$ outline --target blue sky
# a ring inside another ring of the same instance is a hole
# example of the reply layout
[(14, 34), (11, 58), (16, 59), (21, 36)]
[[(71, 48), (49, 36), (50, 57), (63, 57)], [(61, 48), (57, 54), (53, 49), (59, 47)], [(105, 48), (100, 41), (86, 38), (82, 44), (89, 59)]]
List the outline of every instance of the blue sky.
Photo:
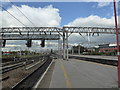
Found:
[(118, 13), (120, 17), (120, 0), (118, 4), (119, 5), (118, 8)]
[[(111, 18), (113, 15), (113, 5), (111, 2), (110, 4), (103, 7), (98, 7), (98, 3), (96, 2), (14, 2), (14, 4), (16, 4), (18, 6), (24, 5), (28, 5), (28, 6), (37, 8), (40, 7), (42, 8), (46, 6), (51, 5), (55, 8), (58, 8), (59, 10), (60, 15), (62, 18), (61, 22), (61, 26), (65, 25), (74, 20), (77, 18), (82, 17), (82, 18), (87, 17), (91, 15), (95, 15), (99, 16), (103, 18)], [(12, 7), (11, 6), (11, 4), (8, 4), (4, 5), (3, 3), (3, 7), (8, 8)]]

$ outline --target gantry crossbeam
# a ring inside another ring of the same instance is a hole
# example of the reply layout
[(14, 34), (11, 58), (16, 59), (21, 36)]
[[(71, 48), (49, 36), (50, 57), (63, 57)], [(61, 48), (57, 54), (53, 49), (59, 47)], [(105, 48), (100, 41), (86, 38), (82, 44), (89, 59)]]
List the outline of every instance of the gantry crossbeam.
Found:
[(47, 34), (46, 35), (44, 34), (39, 35), (41, 34), (28, 34), (30, 35), (26, 34), (21, 34), (23, 35), (17, 34), (6, 34), (2, 36), (2, 40), (29, 40), (27, 39), (36, 40), (43, 40), (41, 39), (50, 40), (59, 40), (60, 39), (60, 35), (58, 34), (51, 34), (53, 35)]
[[(96, 33), (109, 34), (115, 34), (116, 32), (115, 28), (108, 28), (94, 27), (64, 27), (62, 28), (69, 32), (74, 33)], [(119, 30), (120, 31), (120, 27)], [(119, 32), (119, 33), (120, 33), (120, 32)]]
[(30, 32), (28, 33), (33, 32), (59, 32), (57, 31), (62, 32), (62, 29), (61, 28), (53, 27), (4, 27), (6, 28), (1, 28), (2, 30), (0, 32), (3, 33), (11, 33), (12, 31), (12, 33), (25, 32)]
[[(55, 27), (3, 27), (2, 29), (1, 27), (0, 33), (10, 33), (25, 32), (30, 32), (28, 33), (33, 32), (60, 32), (58, 33), (65, 31), (67, 31), (69, 33), (95, 33), (110, 34), (115, 34), (115, 28), (108, 28), (94, 27), (61, 27), (63, 28)], [(120, 32), (120, 27), (119, 30)]]

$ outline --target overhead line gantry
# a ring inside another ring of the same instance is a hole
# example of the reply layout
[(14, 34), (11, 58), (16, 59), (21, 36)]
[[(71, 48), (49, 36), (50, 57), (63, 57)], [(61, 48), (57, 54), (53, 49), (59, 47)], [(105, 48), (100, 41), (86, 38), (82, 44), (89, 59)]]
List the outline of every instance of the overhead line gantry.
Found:
[[(2, 27), (0, 31), (1, 39), (4, 40), (28, 40), (26, 39), (35, 40), (59, 40), (61, 35), (62, 39), (63, 39), (63, 59), (68, 59), (68, 40), (69, 36), (73, 33), (79, 33), (81, 35), (85, 33), (94, 36), (92, 35), (105, 34), (116, 34), (115, 28), (111, 28), (97, 27), (72, 27), (67, 26), (63, 27)], [(119, 29), (119, 35), (120, 33), (120, 27)], [(45, 32), (47, 34), (42, 34)]]
[(6, 33), (13, 32), (11, 33), (22, 32), (61, 32), (65, 31), (69, 33), (95, 33), (110, 34), (115, 34), (116, 33), (115, 28), (108, 28), (94, 27), (5, 27), (1, 28), (0, 34), (1, 33)]

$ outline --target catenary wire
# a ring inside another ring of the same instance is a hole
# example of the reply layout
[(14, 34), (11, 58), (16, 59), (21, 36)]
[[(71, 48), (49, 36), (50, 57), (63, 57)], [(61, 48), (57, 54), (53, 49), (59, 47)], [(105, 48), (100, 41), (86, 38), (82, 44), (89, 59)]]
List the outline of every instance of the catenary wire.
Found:
[(28, 27), (24, 24), (12, 14), (3, 7), (0, 7), (3, 9), (14, 18), (18, 21), (19, 21), (23, 26)]
[(36, 25), (24, 14), (14, 3), (9, 0), (10, 3), (15, 6), (18, 11), (22, 13), (25, 18), (34, 26), (36, 27)]

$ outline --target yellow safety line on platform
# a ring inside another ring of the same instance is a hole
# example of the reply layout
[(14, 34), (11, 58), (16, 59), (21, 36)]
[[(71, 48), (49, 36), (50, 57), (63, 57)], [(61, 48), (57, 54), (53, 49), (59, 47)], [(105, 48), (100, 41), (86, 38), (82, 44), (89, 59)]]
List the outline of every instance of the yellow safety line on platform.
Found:
[(71, 88), (71, 84), (67, 73), (62, 63), (61, 66), (61, 67), (63, 71), (66, 82), (67, 88)]
[(93, 62), (80, 60), (76, 60), (80, 62), (85, 62), (98, 65), (104, 66), (108, 67), (117, 68), (116, 66), (112, 66), (103, 64)]

